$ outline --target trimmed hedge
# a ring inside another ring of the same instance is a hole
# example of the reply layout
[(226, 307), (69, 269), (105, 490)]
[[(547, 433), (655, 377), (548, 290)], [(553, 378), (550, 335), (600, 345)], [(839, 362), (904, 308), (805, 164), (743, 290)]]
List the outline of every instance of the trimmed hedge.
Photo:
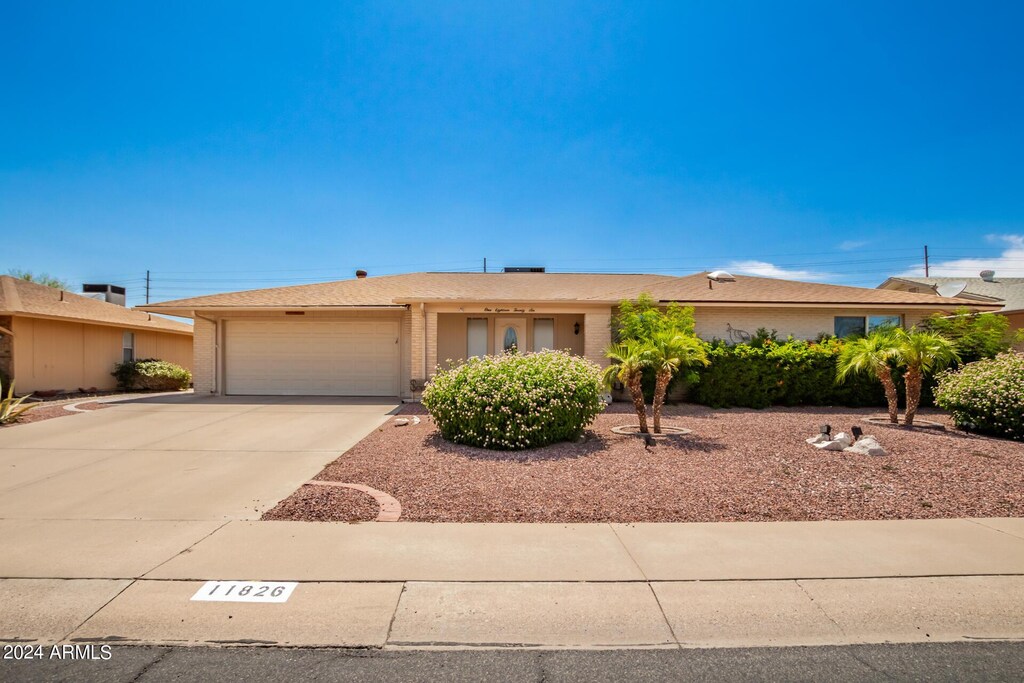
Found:
[(856, 407), (885, 405), (884, 389), (876, 379), (860, 376), (836, 385), (836, 360), (844, 342), (833, 338), (826, 338), (816, 343), (797, 340), (779, 341), (769, 338), (759, 338), (756, 343), (731, 346), (719, 341), (709, 344), (708, 357), (712, 364), (699, 370), (700, 380), (691, 391), (692, 401), (717, 408), (728, 407), (765, 408), (774, 405), (832, 405)]
[(976, 432), (1016, 440), (1024, 441), (1024, 354), (1009, 352), (992, 359), (981, 360), (964, 365), (958, 370), (939, 374), (935, 396), (936, 404), (950, 412), (957, 426)]
[(600, 368), (594, 363), (562, 351), (546, 351), (541, 353), (511, 354), (474, 359), (434, 375), (424, 390), (421, 402), (431, 415), (444, 438), (452, 442), (496, 450), (521, 450), (579, 438), (584, 430), (605, 407)]
[(186, 369), (173, 363), (157, 359), (143, 359), (134, 361), (115, 364), (115, 369), (112, 374), (117, 380), (119, 390), (148, 390), (165, 391), (184, 390), (188, 388), (192, 380), (192, 374)]

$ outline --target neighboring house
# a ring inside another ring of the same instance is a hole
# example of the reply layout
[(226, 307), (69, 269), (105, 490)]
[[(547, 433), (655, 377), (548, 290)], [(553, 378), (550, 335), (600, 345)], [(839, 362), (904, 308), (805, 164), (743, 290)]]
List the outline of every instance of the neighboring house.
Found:
[(195, 319), (194, 383), (197, 394), (412, 396), (440, 363), (499, 352), (514, 343), (520, 350), (565, 349), (605, 365), (604, 350), (611, 341), (611, 318), (619, 302), (647, 292), (660, 302), (679, 302), (695, 306), (697, 334), (705, 338), (738, 339), (762, 326), (782, 334), (811, 340), (821, 334), (863, 332), (883, 323), (912, 324), (931, 313), (964, 306), (991, 311), (992, 304), (928, 295), (750, 277), (712, 284), (705, 273), (688, 276), (526, 273), (421, 273), (366, 278), (362, 271), (352, 280), (220, 294), (153, 304), (141, 309)]
[(980, 302), (998, 303), (1002, 307), (997, 311), (1009, 319), (1011, 330), (1024, 329), (1024, 278), (999, 278), (994, 271), (983, 271), (980, 277), (972, 278), (950, 277), (891, 277), (879, 285), (879, 289), (936, 295), (939, 287), (948, 286), (954, 291), (960, 283), (965, 286), (959, 297)]
[(42, 391), (115, 388), (116, 382), (111, 375), (115, 363), (131, 358), (158, 357), (191, 369), (192, 353), (192, 326), (114, 304), (8, 276), (0, 276), (0, 376), (6, 381), (13, 377), (19, 394)]

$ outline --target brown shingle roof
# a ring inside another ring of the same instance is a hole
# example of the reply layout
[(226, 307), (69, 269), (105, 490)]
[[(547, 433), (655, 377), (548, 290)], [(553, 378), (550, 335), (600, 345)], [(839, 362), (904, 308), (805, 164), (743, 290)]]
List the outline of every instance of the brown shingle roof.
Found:
[(0, 276), (0, 315), (19, 315), (66, 319), (77, 321), (188, 334), (192, 334), (192, 325), (170, 320), (121, 306), (93, 299), (9, 276)]
[(872, 304), (940, 307), (957, 305), (980, 306), (976, 302), (903, 292), (742, 276), (737, 276), (736, 282), (717, 283), (709, 290), (706, 273), (699, 273), (682, 277), (634, 274), (541, 273), (411, 273), (295, 286), (226, 293), (157, 303), (142, 308), (153, 311), (168, 310), (184, 311), (223, 308), (341, 307), (394, 306), (424, 301), (557, 302), (613, 303), (648, 292), (657, 300), (693, 303), (812, 304)]

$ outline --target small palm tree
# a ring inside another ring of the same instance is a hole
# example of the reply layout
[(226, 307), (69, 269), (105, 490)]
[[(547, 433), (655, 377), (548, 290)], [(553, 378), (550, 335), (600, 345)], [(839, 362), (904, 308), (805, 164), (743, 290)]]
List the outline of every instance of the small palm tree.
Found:
[(605, 350), (605, 355), (613, 364), (604, 369), (603, 378), (606, 385), (610, 387), (616, 382), (621, 382), (629, 391), (639, 420), (640, 432), (645, 434), (649, 432), (647, 424), (645, 404), (642, 387), (642, 374), (649, 361), (645, 354), (645, 348), (643, 344), (634, 340), (629, 340), (617, 344), (613, 344)]
[(887, 329), (874, 332), (868, 336), (846, 341), (837, 360), (837, 381), (841, 382), (851, 375), (863, 373), (878, 379), (884, 388), (887, 401), (890, 422), (894, 424), (898, 423), (898, 398), (896, 386), (892, 376), (890, 362), (898, 360), (897, 341), (892, 331)]
[(943, 369), (960, 360), (955, 342), (935, 332), (920, 331), (914, 328), (910, 330), (898, 329), (893, 332), (893, 338), (896, 343), (897, 357), (899, 364), (906, 367), (905, 381), (906, 385), (906, 396), (905, 425), (912, 426), (920, 402), (923, 376)]
[(661, 409), (664, 404), (669, 384), (673, 376), (681, 370), (691, 368), (699, 364), (705, 365), (709, 363), (703, 346), (695, 337), (672, 331), (656, 332), (645, 345), (642, 352), (647, 361), (647, 365), (655, 371), (656, 377), (652, 408), (654, 433), (661, 434)]

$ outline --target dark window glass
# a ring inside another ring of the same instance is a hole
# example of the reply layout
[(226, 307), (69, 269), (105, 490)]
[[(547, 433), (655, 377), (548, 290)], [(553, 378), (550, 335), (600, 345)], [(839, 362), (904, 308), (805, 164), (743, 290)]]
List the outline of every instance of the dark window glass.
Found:
[(842, 338), (854, 335), (864, 335), (866, 331), (866, 324), (865, 317), (861, 316), (836, 316), (834, 319), (834, 333), (836, 337)]

